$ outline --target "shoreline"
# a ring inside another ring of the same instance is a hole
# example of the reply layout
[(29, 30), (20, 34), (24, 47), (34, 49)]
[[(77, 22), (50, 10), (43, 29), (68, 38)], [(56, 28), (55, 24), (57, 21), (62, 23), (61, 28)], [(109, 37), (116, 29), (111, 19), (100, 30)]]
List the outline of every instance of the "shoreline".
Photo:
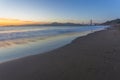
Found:
[(120, 57), (119, 53), (120, 49), (120, 42), (119, 44), (120, 38), (120, 31), (116, 29), (108, 29), (106, 30), (98, 31), (76, 39), (72, 41), (73, 42), (65, 46), (43, 54), (34, 55), (11, 61), (10, 61), (0, 64), (0, 79), (3, 80), (114, 80), (118, 80), (120, 79), (119, 75), (120, 71), (120, 66), (119, 62), (120, 62), (119, 56)]
[(0, 59), (0, 64), (5, 62), (12, 61), (18, 59), (24, 58), (25, 57), (39, 54), (43, 54), (47, 52), (54, 51), (52, 50), (58, 49), (68, 44), (72, 44), (70, 43), (76, 39), (76, 38), (81, 37), (87, 36), (88, 34), (92, 34), (92, 33), (103, 30), (104, 29), (97, 29), (99, 30), (94, 30), (79, 32), (69, 33), (63, 34), (56, 36), (58, 35), (45, 37), (43, 39), (38, 37), (37, 37), (34, 39), (30, 38), (32, 39), (27, 38), (29, 39), (18, 39), (14, 40), (4, 41), (0, 43), (0, 49), (1, 47), (0, 51), (2, 56)]

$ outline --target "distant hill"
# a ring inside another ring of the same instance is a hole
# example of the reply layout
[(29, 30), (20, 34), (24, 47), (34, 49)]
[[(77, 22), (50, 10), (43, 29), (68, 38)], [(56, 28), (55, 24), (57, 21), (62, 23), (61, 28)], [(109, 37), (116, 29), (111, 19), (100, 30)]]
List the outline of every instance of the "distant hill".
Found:
[(120, 24), (120, 19), (114, 19), (116, 20), (107, 21), (104, 23), (102, 24), (105, 25), (115, 25)]
[(54, 23), (47, 24), (43, 24), (43, 26), (81, 26), (83, 24), (73, 23), (64, 23), (52, 22)]
[(30, 24), (32, 25), (22, 25), (25, 26), (82, 26), (84, 24), (74, 23), (65, 23), (53, 22), (54, 23), (42, 24), (35, 24), (37, 25), (33, 24), (34, 25)]

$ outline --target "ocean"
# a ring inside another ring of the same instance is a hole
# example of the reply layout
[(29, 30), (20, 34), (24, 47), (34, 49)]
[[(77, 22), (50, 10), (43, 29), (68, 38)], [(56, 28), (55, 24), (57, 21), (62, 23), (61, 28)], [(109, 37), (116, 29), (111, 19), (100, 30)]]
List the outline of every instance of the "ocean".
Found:
[(18, 27), (0, 27), (0, 63), (24, 57), (32, 55), (40, 54), (56, 49), (66, 45), (70, 43), (75, 39), (78, 37), (85, 36), (91, 33), (102, 30), (107, 28), (109, 26), (47, 26), (49, 27), (43, 26), (20, 26)]

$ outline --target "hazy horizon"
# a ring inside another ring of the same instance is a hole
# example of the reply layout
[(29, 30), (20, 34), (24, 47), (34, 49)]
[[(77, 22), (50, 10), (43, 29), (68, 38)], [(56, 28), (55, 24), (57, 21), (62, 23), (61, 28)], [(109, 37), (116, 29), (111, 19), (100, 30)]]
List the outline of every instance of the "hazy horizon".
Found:
[(115, 19), (120, 17), (120, 11), (118, 10), (117, 10), (120, 6), (119, 4), (120, 2), (119, 0), (0, 0), (0, 11), (1, 9), (0, 16), (0, 26), (3, 25), (15, 25), (32, 24), (39, 24), (55, 22), (59, 22), (66, 23), (64, 22), (81, 23), (90, 23), (88, 22), (92, 19), (93, 21), (98, 23), (105, 22), (105, 21)]

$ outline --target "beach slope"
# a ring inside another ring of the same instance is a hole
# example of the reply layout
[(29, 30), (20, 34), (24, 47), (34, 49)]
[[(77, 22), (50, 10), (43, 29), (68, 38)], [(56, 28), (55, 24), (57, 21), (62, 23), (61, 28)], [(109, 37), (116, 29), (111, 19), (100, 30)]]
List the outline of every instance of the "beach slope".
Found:
[(27, 57), (11, 61), (10, 61), (0, 64), (0, 80), (120, 80), (120, 30), (115, 28), (111, 28), (111, 29), (104, 30), (93, 33), (83, 37), (81, 37), (75, 40), (70, 44), (67, 45), (63, 47), (44, 54), (41, 54)]

